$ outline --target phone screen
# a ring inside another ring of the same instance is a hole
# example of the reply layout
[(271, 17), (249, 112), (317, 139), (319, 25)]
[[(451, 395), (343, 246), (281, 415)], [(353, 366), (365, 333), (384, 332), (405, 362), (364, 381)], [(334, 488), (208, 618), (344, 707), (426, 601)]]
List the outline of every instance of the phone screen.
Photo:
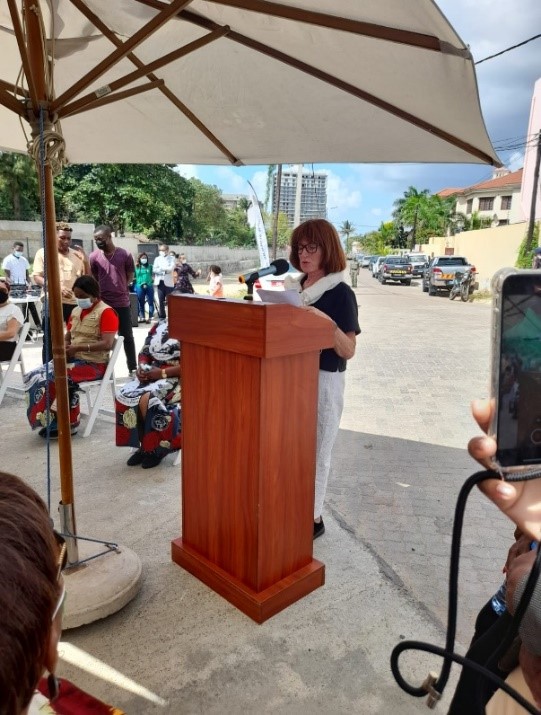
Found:
[(517, 274), (507, 277), (503, 284), (500, 333), (501, 337), (498, 389), (497, 439), (498, 443), (497, 459), (502, 466), (517, 466), (541, 463), (541, 277)]

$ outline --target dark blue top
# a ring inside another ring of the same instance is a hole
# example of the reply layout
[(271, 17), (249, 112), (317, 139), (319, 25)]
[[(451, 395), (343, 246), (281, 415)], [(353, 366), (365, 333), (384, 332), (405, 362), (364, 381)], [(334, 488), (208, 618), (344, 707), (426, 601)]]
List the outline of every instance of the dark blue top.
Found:
[[(313, 306), (331, 317), (340, 329), (345, 333), (353, 332), (357, 335), (361, 332), (358, 321), (358, 307), (355, 293), (346, 283), (342, 282), (333, 288), (325, 292)], [(339, 356), (332, 347), (321, 351), (320, 358), (320, 369), (331, 372), (345, 372), (347, 360)]]

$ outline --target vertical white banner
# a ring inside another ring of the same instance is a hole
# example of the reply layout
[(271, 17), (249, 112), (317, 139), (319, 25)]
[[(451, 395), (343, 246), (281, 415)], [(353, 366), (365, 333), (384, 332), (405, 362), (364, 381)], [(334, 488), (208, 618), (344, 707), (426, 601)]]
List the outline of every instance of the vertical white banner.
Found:
[(253, 227), (255, 231), (256, 241), (259, 253), (261, 267), (268, 267), (270, 264), (268, 242), (265, 228), (259, 202), (255, 190), (249, 181), (248, 183), (251, 190), (251, 205), (247, 212), (248, 224)]

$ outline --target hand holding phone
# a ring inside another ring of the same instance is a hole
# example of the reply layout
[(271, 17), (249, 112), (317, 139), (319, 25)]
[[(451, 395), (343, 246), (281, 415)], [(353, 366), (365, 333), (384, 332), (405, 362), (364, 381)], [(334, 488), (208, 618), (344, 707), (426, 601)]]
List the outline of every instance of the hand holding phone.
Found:
[[(541, 539), (541, 479), (534, 479), (529, 481), (509, 482), (502, 479), (490, 479), (481, 483), (479, 487), (484, 494), (526, 534), (531, 538), (538, 541)], [(469, 454), (484, 466), (493, 468), (493, 461), (497, 451), (497, 444), (494, 438), (485, 435), (472, 438), (468, 445)], [(491, 401), (473, 401), (472, 406), (472, 414), (483, 431), (486, 433), (493, 419), (495, 403)]]

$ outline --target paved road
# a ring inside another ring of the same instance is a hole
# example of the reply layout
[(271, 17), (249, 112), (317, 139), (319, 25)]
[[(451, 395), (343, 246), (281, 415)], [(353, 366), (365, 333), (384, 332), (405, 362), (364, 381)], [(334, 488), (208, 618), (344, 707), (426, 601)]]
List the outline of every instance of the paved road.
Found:
[[(357, 354), (348, 371), (346, 407), (335, 452), (334, 472), (328, 495), (328, 510), (375, 553), (391, 577), (406, 588), (416, 600), (442, 623), (446, 617), (449, 554), (454, 505), (460, 486), (477, 467), (464, 448), (476, 429), (468, 409), (472, 397), (486, 397), (488, 386), (490, 304), (451, 302), (446, 296), (428, 297), (417, 280), (409, 287), (398, 284), (380, 285), (367, 270), (360, 270), (357, 292), (361, 329)], [(511, 525), (476, 491), (467, 509), (461, 565), (459, 634), (463, 643), (468, 641), (475, 613), (502, 581), (501, 569), (512, 534)]]

